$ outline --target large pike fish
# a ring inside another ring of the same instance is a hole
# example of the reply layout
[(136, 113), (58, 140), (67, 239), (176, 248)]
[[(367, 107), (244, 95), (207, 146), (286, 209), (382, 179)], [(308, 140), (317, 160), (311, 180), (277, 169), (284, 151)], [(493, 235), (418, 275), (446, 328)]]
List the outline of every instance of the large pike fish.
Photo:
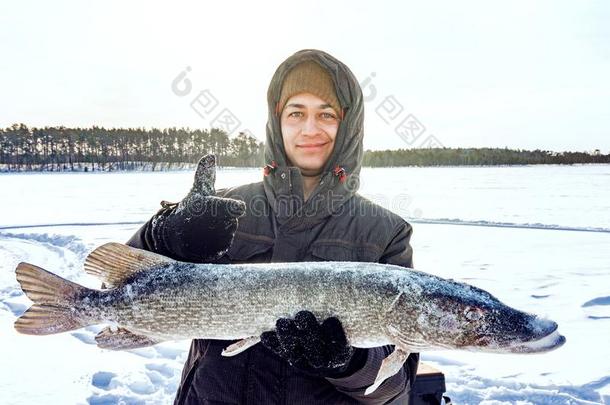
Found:
[(409, 353), (437, 349), (457, 349), (492, 352), (523, 353), (545, 352), (561, 346), (566, 339), (558, 333), (556, 323), (506, 306), (487, 292), (472, 286), (399, 266), (357, 262), (321, 262), (224, 265), (179, 262), (158, 254), (117, 243), (108, 243), (94, 250), (87, 258), (84, 267), (87, 272), (100, 278), (110, 288), (105, 290), (90, 289), (64, 279), (37, 266), (23, 262), (17, 266), (16, 275), (22, 289), (34, 303), (14, 324), (20, 333), (39, 335), (59, 333), (97, 324), (111, 324), (95, 337), (99, 347), (117, 350), (137, 348), (171, 340), (201, 338), (239, 341), (223, 350), (226, 356), (234, 355), (258, 343), (260, 334), (273, 329), (278, 318), (291, 316), (303, 309), (310, 310), (320, 319), (336, 315), (341, 321), (351, 345), (364, 348), (392, 344), (397, 348), (383, 362), (375, 382), (366, 392), (371, 393), (386, 379), (400, 370)]

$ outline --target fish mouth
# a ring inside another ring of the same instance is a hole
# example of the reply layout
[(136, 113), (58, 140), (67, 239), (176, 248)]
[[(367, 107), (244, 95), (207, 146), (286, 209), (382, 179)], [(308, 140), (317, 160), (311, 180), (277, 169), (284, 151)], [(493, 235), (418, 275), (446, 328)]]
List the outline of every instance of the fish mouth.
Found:
[(563, 346), (567, 339), (559, 333), (557, 324), (553, 321), (537, 318), (532, 318), (523, 335), (519, 338), (512, 339), (507, 336), (490, 336), (486, 335), (479, 338), (475, 345), (465, 347), (466, 350), (479, 350), (497, 353), (517, 353), (521, 354), (549, 352)]
[(522, 353), (542, 353), (557, 349), (565, 344), (566, 338), (558, 332), (558, 326), (555, 322), (547, 320), (538, 320), (536, 337), (529, 341), (520, 343), (512, 347), (510, 351)]
[(514, 347), (514, 352), (527, 353), (541, 353), (546, 352), (557, 349), (565, 344), (566, 338), (562, 335), (556, 330), (548, 335), (542, 338), (524, 343)]

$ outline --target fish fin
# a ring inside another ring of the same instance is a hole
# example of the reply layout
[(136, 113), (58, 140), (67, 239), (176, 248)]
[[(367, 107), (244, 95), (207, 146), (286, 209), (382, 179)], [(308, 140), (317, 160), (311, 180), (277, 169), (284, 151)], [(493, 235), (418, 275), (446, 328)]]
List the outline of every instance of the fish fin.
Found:
[(23, 314), (15, 321), (14, 326), (17, 331), (23, 334), (36, 335), (45, 335), (59, 333), (78, 329), (88, 325), (87, 323), (75, 315), (72, 308), (41, 304), (34, 304)]
[(26, 262), (20, 262), (16, 268), (16, 279), (20, 284), (21, 288), (28, 298), (35, 303), (42, 304), (49, 304), (59, 306), (67, 306), (72, 305), (79, 296), (89, 289), (45, 270), (42, 268)]
[(74, 312), (74, 305), (81, 295), (86, 293), (89, 289), (72, 282), (29, 263), (21, 262), (16, 269), (16, 277), (23, 291), (34, 304), (21, 317), (17, 319), (14, 325), (16, 330), (21, 333), (39, 335), (52, 334), (77, 329), (86, 325), (86, 321), (78, 318)]
[(161, 342), (142, 335), (135, 334), (124, 328), (119, 327), (118, 329), (114, 330), (110, 327), (106, 327), (96, 335), (95, 340), (99, 348), (113, 350), (127, 350), (150, 346)]
[(227, 347), (222, 351), (221, 355), (227, 357), (234, 356), (246, 350), (260, 342), (260, 336), (252, 336), (247, 338), (246, 338), (232, 344)]
[(396, 349), (387, 357), (383, 360), (374, 383), (365, 390), (365, 395), (368, 395), (375, 391), (386, 379), (398, 373), (407, 359), (410, 353), (403, 349), (396, 347)]
[(138, 272), (163, 263), (172, 263), (176, 260), (148, 251), (131, 247), (120, 243), (111, 242), (102, 245), (89, 254), (84, 263), (84, 269), (87, 273), (97, 277), (103, 281), (107, 287), (115, 287), (121, 285), (127, 279)]

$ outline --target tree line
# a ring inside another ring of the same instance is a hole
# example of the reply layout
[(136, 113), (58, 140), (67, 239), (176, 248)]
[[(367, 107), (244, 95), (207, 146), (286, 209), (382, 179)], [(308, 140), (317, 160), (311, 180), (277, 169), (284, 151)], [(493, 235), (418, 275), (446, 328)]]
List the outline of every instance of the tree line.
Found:
[(214, 128), (207, 130), (180, 128), (157, 129), (131, 128), (114, 128), (108, 129), (95, 126), (91, 128), (75, 128), (57, 127), (29, 128), (23, 124), (16, 124), (8, 128), (0, 130), (0, 164), (8, 171), (31, 170), (61, 171), (86, 170), (135, 170), (145, 166), (153, 169), (179, 163), (196, 163), (204, 154), (215, 153), (222, 166), (257, 166), (263, 159), (263, 143), (243, 132), (231, 138), (224, 130)]
[(556, 152), (536, 149), (532, 151), (526, 150), (503, 148), (423, 148), (419, 149), (407, 149), (376, 151), (365, 151), (363, 165), (375, 167), (402, 166), (484, 165), (513, 165), (536, 164), (573, 164), (596, 163), (610, 163), (610, 154), (603, 155), (597, 150), (591, 153), (587, 152)]
[[(235, 136), (230, 136), (223, 130), (214, 128), (207, 130), (183, 128), (154, 129), (134, 128), (74, 128), (58, 127), (30, 128), (23, 124), (15, 124), (8, 128), (0, 129), (0, 171), (72, 171), (79, 170), (90, 171), (103, 170), (161, 170), (187, 163), (196, 163), (202, 155), (214, 152), (221, 166), (250, 167), (260, 167), (264, 165), (264, 144), (249, 134), (242, 132)], [(495, 148), (429, 148), (374, 151), (365, 150), (363, 165), (373, 167), (404, 166), (474, 165), (549, 164), (610, 163), (610, 154), (579, 152), (555, 152), (540, 150), (533, 151)]]

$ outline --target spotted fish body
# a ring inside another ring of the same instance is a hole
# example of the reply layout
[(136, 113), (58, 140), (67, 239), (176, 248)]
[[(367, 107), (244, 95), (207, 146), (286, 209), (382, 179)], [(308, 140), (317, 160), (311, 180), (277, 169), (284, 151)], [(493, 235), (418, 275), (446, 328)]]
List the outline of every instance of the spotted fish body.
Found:
[(274, 264), (216, 265), (175, 262), (162, 265), (136, 275), (124, 285), (112, 290), (90, 292), (81, 313), (95, 323), (102, 321), (115, 323), (133, 332), (162, 340), (205, 338), (229, 340), (258, 335), (274, 328), (277, 318), (292, 316), (301, 309), (308, 309), (321, 319), (331, 316), (340, 318), (352, 344), (361, 347), (372, 347), (392, 343), (384, 331), (384, 311), (390, 307), (397, 294), (402, 272), (407, 273), (404, 268), (374, 264), (364, 266), (360, 263), (334, 262)]
[(96, 249), (86, 260), (85, 270), (101, 279), (112, 288), (105, 290), (88, 289), (27, 263), (19, 263), (17, 277), (24, 291), (35, 303), (14, 325), (19, 332), (30, 334), (45, 334), (63, 332), (94, 324), (119, 325), (118, 329), (106, 328), (95, 338), (101, 348), (128, 349), (171, 340), (199, 338), (230, 340), (244, 339), (226, 349), (224, 355), (234, 355), (257, 343), (262, 332), (273, 329), (278, 318), (292, 316), (302, 309), (311, 310), (320, 320), (334, 315), (341, 320), (350, 344), (357, 347), (374, 347), (389, 344), (396, 345), (396, 351), (385, 360), (374, 385), (369, 388), (369, 393), (401, 368), (409, 352), (436, 349), (459, 349), (500, 352), (544, 352), (560, 346), (566, 341), (557, 331), (556, 323), (508, 307), (486, 292), (474, 287), (403, 267), (373, 263), (349, 262), (323, 262), (223, 265), (186, 263), (117, 243), (108, 243)]

